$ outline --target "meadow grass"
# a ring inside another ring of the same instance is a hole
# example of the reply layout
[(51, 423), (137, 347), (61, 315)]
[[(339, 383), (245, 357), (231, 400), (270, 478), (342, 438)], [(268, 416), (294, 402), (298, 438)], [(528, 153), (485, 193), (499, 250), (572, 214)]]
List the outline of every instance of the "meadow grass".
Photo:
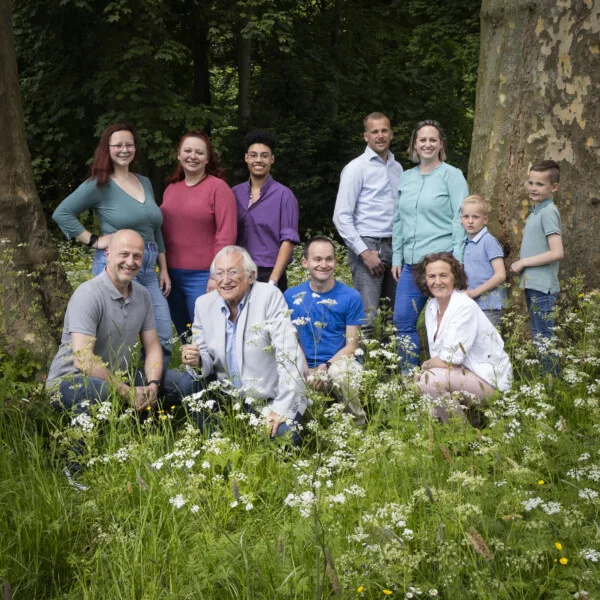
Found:
[[(365, 347), (361, 396), (370, 421), (366, 429), (357, 429), (340, 406), (313, 392), (311, 415), (304, 420), (301, 447), (295, 448), (288, 439), (268, 440), (261, 424), (235, 405), (216, 416), (218, 427), (210, 434), (200, 434), (185, 411), (167, 406), (142, 420), (130, 410), (124, 412), (117, 398), (92, 410), (90, 419), (72, 428), (70, 417), (56, 414), (39, 384), (31, 383), (27, 394), (0, 393), (0, 577), (6, 599), (79, 599), (253, 599), (364, 598), (529, 599), (600, 598), (600, 327), (600, 295), (582, 291), (581, 279), (567, 283), (558, 311), (557, 346), (563, 369), (561, 379), (541, 378), (518, 302), (506, 315), (504, 327), (516, 377), (512, 391), (494, 396), (483, 409), (484, 427), (477, 429), (454, 422), (444, 426), (431, 419), (424, 401), (399, 376), (395, 348), (370, 341)], [(84, 493), (70, 488), (60, 471), (75, 437), (85, 439), (83, 482), (91, 488)], [(294, 283), (303, 273), (292, 270)]]

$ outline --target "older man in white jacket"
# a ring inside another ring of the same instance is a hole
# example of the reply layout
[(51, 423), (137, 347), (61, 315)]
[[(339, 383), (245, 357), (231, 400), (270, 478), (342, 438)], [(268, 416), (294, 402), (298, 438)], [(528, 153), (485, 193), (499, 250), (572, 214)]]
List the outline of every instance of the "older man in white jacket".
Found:
[(276, 286), (255, 281), (257, 267), (246, 250), (238, 246), (227, 246), (217, 254), (211, 266), (211, 275), (216, 281), (216, 290), (197, 298), (195, 306), (192, 343), (182, 347), (182, 363), (199, 370), (203, 378), (215, 373), (219, 381), (228, 380), (232, 386), (241, 390), (243, 395), (264, 400), (269, 407), (267, 422), (272, 436), (283, 433), (287, 428), (283, 425), (285, 421), (299, 421), (307, 405), (307, 400), (304, 394), (304, 375), (307, 369), (306, 362), (289, 315), (289, 311), (282, 294)]

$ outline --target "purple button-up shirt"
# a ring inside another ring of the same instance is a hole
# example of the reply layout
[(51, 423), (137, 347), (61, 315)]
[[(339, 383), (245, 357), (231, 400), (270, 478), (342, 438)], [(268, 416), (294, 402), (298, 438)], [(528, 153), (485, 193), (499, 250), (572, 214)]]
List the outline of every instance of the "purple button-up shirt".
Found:
[(259, 199), (250, 206), (251, 192), (251, 184), (250, 180), (232, 188), (236, 199), (238, 218), (238, 227), (237, 244), (245, 248), (258, 266), (271, 268), (275, 265), (278, 253), (282, 242), (288, 240), (294, 243), (299, 243), (298, 224), (299, 208), (297, 200), (290, 189), (279, 183), (269, 176), (261, 188)]

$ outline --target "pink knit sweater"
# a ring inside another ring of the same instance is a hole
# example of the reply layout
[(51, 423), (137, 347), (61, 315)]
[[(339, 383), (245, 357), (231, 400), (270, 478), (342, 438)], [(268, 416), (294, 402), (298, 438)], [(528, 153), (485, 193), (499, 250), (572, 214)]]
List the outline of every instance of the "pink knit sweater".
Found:
[(162, 204), (160, 208), (163, 216), (162, 232), (166, 249), (167, 266), (174, 268), (196, 270), (208, 270), (214, 257), (219, 250), (228, 245), (235, 244), (237, 232), (237, 215), (235, 198), (229, 186), (222, 180), (210, 175), (193, 187), (187, 186), (184, 180), (169, 185), (165, 191)]

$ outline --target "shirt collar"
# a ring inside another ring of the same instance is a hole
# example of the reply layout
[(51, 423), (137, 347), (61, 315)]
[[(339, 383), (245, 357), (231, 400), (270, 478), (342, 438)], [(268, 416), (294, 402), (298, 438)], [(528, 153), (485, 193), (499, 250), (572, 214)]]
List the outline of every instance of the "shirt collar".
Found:
[(533, 207), (531, 212), (533, 213), (537, 213), (549, 204), (553, 202), (553, 198), (547, 198), (537, 205)]
[(119, 292), (110, 278), (107, 273), (105, 268), (98, 276), (101, 282), (107, 289), (112, 300), (120, 300), (122, 299), (131, 301), (133, 298), (133, 283), (129, 282), (128, 293), (127, 299)]
[[(367, 145), (364, 153), (367, 157), (369, 161), (373, 160), (375, 158), (379, 159), (382, 163), (383, 161), (379, 155)], [(389, 164), (394, 161), (394, 156), (392, 152), (388, 149), (388, 160), (383, 164)]]
[[(273, 176), (269, 175), (261, 187), (260, 192), (259, 199), (261, 199), (267, 192), (274, 182)], [(252, 182), (251, 178), (249, 178), (248, 183), (248, 193), (251, 194), (251, 188)]]
[(487, 226), (485, 226), (471, 239), (470, 240), (467, 236), (467, 243), (478, 243), (483, 236), (488, 232)]

